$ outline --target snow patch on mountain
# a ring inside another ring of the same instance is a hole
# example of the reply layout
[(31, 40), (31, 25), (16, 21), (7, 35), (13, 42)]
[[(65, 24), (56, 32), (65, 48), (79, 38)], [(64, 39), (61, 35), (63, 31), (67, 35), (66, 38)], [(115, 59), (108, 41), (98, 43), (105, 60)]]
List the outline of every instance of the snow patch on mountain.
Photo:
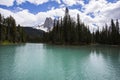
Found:
[(44, 24), (36, 26), (35, 28), (38, 29), (42, 30), (46, 32), (48, 32), (52, 30), (53, 28), (53, 24), (54, 22), (51, 17), (47, 17), (44, 23)]

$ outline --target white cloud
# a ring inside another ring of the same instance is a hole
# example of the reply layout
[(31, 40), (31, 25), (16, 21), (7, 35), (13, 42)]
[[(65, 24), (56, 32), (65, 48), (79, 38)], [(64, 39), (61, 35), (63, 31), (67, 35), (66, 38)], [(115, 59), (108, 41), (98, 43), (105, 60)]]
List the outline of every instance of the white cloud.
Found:
[(50, 1), (55, 1), (60, 4), (61, 4), (61, 0), (52, 0)]
[(86, 14), (92, 12), (97, 12), (102, 9), (104, 8), (107, 3), (107, 1), (105, 0), (90, 0), (89, 4), (84, 5), (83, 8), (85, 8), (85, 12)]
[(18, 5), (26, 2), (27, 1), (31, 3), (36, 5), (40, 5), (47, 2), (51, 1), (55, 1), (60, 4), (61, 4), (61, 0), (0, 0), (0, 5), (3, 5), (8, 6), (8, 7), (13, 5), (14, 3), (14, 1), (16, 1)]
[(62, 0), (62, 2), (68, 6), (72, 6), (78, 4), (84, 5), (84, 1), (83, 3), (84, 0)]
[(84, 14), (93, 13), (94, 17), (91, 21), (90, 23), (95, 24), (101, 28), (106, 24), (104, 23), (110, 24), (110, 20), (112, 19), (116, 20), (114, 19), (120, 19), (120, 15), (119, 17), (120, 13), (120, 1), (118, 1), (115, 3), (108, 2), (105, 0), (92, 0), (87, 4), (82, 7), (86, 9), (84, 9)]
[(50, 0), (17, 0), (15, 1), (19, 4), (21, 4), (27, 1), (36, 5), (38, 5), (48, 2)]
[(4, 16), (5, 17), (11, 16), (10, 15), (14, 17), (18, 25), (19, 24), (28, 26), (29, 25), (33, 25), (37, 20), (36, 21), (36, 16), (30, 13), (29, 12), (28, 10), (24, 10), (14, 13), (8, 10), (7, 10), (0, 8), (0, 11)]
[(25, 0), (16, 0), (17, 4), (21, 4), (27, 1)]
[(61, 4), (61, 1), (68, 6), (70, 6), (74, 5), (79, 4), (83, 5), (84, 4), (83, 0), (0, 0), (0, 5), (12, 6), (14, 2), (15, 1), (16, 1), (18, 5), (26, 2), (27, 1), (33, 4), (38, 5), (51, 1), (55, 1), (60, 4)]
[(0, 5), (3, 5), (8, 6), (8, 7), (13, 5), (14, 0), (0, 0)]
[(5, 9), (0, 8), (0, 12), (6, 17), (10, 16), (10, 15), (14, 17), (18, 25), (19, 24), (20, 24), (24, 26), (32, 26), (41, 24), (45, 21), (46, 17), (50, 17), (54, 18), (54, 16), (63, 16), (64, 14), (64, 12), (62, 8), (60, 9), (52, 9), (46, 12), (40, 12), (37, 14), (36, 15), (31, 13), (27, 10), (23, 10), (15, 13)]

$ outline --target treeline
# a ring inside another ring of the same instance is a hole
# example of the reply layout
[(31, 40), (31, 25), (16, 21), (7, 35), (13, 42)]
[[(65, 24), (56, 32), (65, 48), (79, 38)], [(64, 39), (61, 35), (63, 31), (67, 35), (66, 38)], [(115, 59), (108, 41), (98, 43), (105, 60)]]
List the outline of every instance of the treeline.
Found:
[(46, 32), (45, 38), (46, 42), (58, 44), (87, 44), (91, 43), (91, 36), (92, 36), (88, 27), (89, 26), (85, 26), (85, 24), (80, 21), (79, 13), (77, 16), (77, 23), (73, 20), (69, 14), (69, 11), (67, 7), (65, 11), (65, 16), (64, 16), (62, 20), (62, 18), (58, 20), (54, 20), (54, 26), (53, 30), (47, 33)]
[(0, 14), (0, 43), (1, 43), (5, 41), (12, 43), (16, 43), (25, 42), (25, 38), (26, 38), (24, 31), (21, 27), (20, 25), (16, 26), (16, 22), (14, 18), (11, 16), (10, 16), (6, 18), (3, 18), (5, 17)]
[(34, 29), (22, 28), (20, 25), (16, 26), (16, 22), (14, 18), (11, 16), (10, 16), (6, 18), (0, 14), (0, 43), (7, 41), (13, 43), (27, 42), (42, 42), (56, 44), (92, 44), (90, 43), (94, 44), (98, 43), (99, 44), (105, 44), (120, 45), (120, 32), (119, 23), (117, 19), (115, 23), (113, 19), (111, 21), (111, 25), (109, 26), (106, 24), (101, 31), (101, 29), (99, 29), (96, 31), (91, 33), (89, 27), (90, 26), (85, 25), (80, 19), (79, 13), (77, 16), (77, 21), (73, 20), (69, 14), (69, 11), (67, 7), (65, 11), (65, 16), (56, 20), (54, 20), (54, 26), (52, 30), (52, 31), (46, 33), (41, 31), (35, 30)]
[(106, 26), (101, 30), (98, 29), (96, 32), (91, 33), (89, 28), (90, 27), (86, 25), (82, 22), (81, 22), (79, 14), (77, 16), (77, 22), (73, 20), (69, 14), (69, 11), (67, 7), (65, 11), (65, 16), (63, 18), (56, 20), (54, 20), (54, 26), (53, 30), (45, 34), (45, 36), (43, 40), (46, 42), (54, 44), (89, 44), (93, 43), (108, 44), (120, 44), (120, 38), (119, 27), (119, 23), (117, 19), (116, 23), (116, 25), (112, 19), (111, 21), (111, 25), (109, 26), (108, 27), (106, 23)]
[(109, 27), (107, 24), (102, 28), (104, 29), (100, 30), (98, 29), (94, 34), (93, 32), (94, 40), (95, 42), (103, 44), (109, 44), (120, 45), (120, 32), (118, 19), (117, 19), (115, 24), (113, 19), (111, 20), (111, 24)]

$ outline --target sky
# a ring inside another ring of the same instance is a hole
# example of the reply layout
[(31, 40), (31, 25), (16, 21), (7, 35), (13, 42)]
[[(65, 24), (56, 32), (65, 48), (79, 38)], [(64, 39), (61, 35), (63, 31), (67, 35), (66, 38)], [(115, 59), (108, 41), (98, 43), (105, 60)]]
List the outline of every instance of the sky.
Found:
[(67, 7), (69, 8), (69, 12), (72, 18), (76, 20), (77, 16), (78, 13), (80, 16), (81, 21), (85, 23), (87, 25), (89, 25), (90, 29), (95, 29), (99, 27), (97, 26), (101, 27), (105, 25), (105, 23), (109, 25), (112, 18), (113, 19), (115, 20), (118, 19), (120, 23), (120, 0), (0, 0), (0, 13), (6, 17), (10, 16), (10, 15), (14, 17), (16, 21), (16, 23), (21, 25), (24, 26), (35, 26), (43, 24), (46, 18), (47, 17), (51, 17), (53, 20), (56, 17), (63, 17), (64, 15), (65, 7)]

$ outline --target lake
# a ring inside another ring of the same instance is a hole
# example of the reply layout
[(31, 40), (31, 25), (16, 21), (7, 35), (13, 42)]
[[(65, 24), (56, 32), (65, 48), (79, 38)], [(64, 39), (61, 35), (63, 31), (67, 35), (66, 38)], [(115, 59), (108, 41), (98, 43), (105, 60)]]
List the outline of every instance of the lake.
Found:
[(28, 44), (14, 45), (6, 45), (0, 46), (0, 80), (120, 80), (120, 47), (116, 46), (98, 45), (78, 46), (64, 46), (52, 45), (42, 44), (38, 44), (26, 43)]

